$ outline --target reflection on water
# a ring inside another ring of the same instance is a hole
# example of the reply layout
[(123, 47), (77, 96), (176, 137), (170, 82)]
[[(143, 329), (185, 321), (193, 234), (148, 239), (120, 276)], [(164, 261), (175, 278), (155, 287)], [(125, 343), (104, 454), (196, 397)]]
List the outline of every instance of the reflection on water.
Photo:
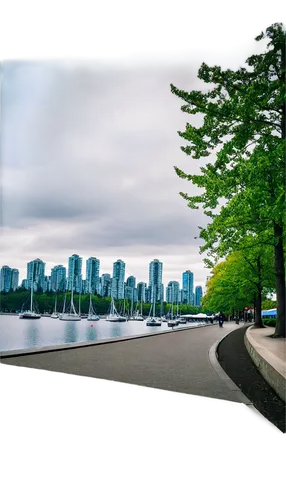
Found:
[[(19, 320), (18, 316), (8, 315), (0, 315), (1, 327), (1, 350), (27, 349), (35, 347), (42, 347), (59, 345), (67, 343), (95, 341), (104, 339), (135, 336), (145, 334), (165, 331), (168, 329), (164, 323), (161, 327), (147, 327), (145, 322), (140, 322), (132, 321), (120, 323), (114, 323), (106, 321), (102, 319), (96, 322), (89, 322), (84, 319), (78, 322), (67, 322), (43, 317), (39, 320)], [(187, 329), (190, 326), (186, 325)]]
[(92, 341), (97, 340), (101, 337), (98, 336), (96, 328), (93, 323), (87, 325), (86, 334), (86, 340), (88, 341)]
[(25, 321), (26, 330), (25, 331), (25, 347), (34, 347), (39, 345), (39, 326), (37, 322), (40, 320), (23, 319), (25, 320), (21, 320), (21, 321)]
[(78, 334), (77, 323), (79, 322), (75, 321), (66, 321), (65, 324), (64, 343), (70, 343), (77, 342)]

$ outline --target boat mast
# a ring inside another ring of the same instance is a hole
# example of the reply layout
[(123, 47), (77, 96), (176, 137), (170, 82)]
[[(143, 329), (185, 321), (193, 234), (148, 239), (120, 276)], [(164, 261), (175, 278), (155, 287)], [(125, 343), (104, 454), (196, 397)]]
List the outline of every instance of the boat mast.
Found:
[(134, 288), (132, 288), (132, 294), (131, 309), (130, 316), (134, 315), (133, 314), (133, 308), (134, 294)]
[(31, 288), (31, 292), (30, 307), (30, 311), (34, 310), (32, 309), (33, 305), (33, 282), (32, 280)]
[(66, 295), (67, 295), (65, 292), (64, 301), (63, 310), (63, 314), (65, 314), (66, 302)]
[(115, 308), (114, 299), (112, 296), (111, 303), (110, 314), (112, 317), (115, 313)]
[(75, 265), (73, 261), (72, 279), (71, 288), (71, 297), (70, 310), (70, 314), (74, 313), (75, 312), (74, 310), (73, 297), (73, 293), (74, 271), (74, 265)]
[(32, 274), (31, 289), (30, 306), (30, 310), (32, 313), (33, 309), (33, 292), (34, 276), (34, 261), (33, 263)]

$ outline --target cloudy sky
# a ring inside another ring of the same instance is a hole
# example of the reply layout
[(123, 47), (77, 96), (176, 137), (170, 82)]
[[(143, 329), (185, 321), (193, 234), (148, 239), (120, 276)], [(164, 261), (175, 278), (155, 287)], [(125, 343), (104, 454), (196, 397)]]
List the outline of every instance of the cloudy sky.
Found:
[[(183, 271), (190, 269), (194, 272), (196, 285), (204, 285), (209, 271), (205, 268), (199, 251), (198, 226), (207, 222), (201, 211), (191, 211), (178, 193), (184, 191), (193, 194), (196, 190), (186, 181), (179, 179), (173, 169), (174, 164), (188, 172), (197, 172), (202, 162), (191, 159), (179, 150), (183, 142), (176, 132), (183, 129), (189, 117), (180, 111), (181, 101), (170, 93), (170, 83), (186, 90), (203, 88), (196, 75), (202, 61), (235, 68), (244, 63), (247, 56), (260, 48), (252, 39), (277, 18), (238, 26), (225, 25), (225, 30), (218, 32), (211, 23), (203, 27), (197, 21), (200, 17), (191, 18), (189, 27), (183, 25), (176, 43), (163, 23), (159, 33), (155, 23), (149, 23), (149, 45), (141, 41), (146, 34), (145, 13), (141, 11), (141, 24), (129, 26), (128, 34), (115, 23), (116, 11), (112, 17), (110, 32), (101, 33), (98, 19), (92, 53), (88, 37), (92, 37), (90, 20), (86, 18), (86, 30), (82, 30), (85, 43), (80, 55), (77, 44), (72, 47), (57, 43), (55, 52), (50, 45), (47, 52), (36, 44), (26, 47), (26, 54), (19, 49), (7, 53), (2, 65), (2, 218), (1, 266), (6, 264), (20, 269), (20, 279), (26, 278), (26, 262), (38, 257), (46, 263), (47, 275), (55, 264), (67, 265), (69, 255), (76, 253), (82, 256), (84, 273), (86, 257), (95, 256), (101, 260), (100, 273), (112, 272), (112, 264), (118, 257), (126, 262), (126, 276), (135, 275), (138, 281), (148, 281), (148, 263), (156, 257), (163, 262), (163, 281), (180, 280)], [(169, 14), (174, 16), (174, 27), (178, 27), (183, 18), (179, 10), (174, 14), (167, 8)], [(204, 34), (211, 29), (207, 40)]]

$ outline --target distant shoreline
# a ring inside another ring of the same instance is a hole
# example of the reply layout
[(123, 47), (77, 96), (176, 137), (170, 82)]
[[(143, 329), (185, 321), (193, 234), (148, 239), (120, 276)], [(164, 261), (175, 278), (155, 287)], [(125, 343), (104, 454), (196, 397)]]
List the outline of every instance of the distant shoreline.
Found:
[[(3, 312), (0, 311), (0, 315), (2, 315), (17, 316), (21, 313), (19, 312), (20, 313)], [(52, 315), (50, 314), (41, 314), (42, 317), (49, 317)], [(106, 315), (99, 315), (100, 319), (105, 319), (106, 317)], [(82, 316), (83, 319), (87, 318), (87, 316), (86, 314), (83, 318)]]

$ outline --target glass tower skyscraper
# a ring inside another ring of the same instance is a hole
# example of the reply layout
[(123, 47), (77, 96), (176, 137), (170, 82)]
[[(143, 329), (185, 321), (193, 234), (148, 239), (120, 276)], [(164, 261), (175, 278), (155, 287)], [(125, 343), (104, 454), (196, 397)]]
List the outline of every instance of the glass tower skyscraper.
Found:
[(99, 276), (100, 260), (94, 257), (90, 257), (86, 262), (86, 292), (94, 294), (95, 292), (99, 294)]
[(111, 289), (111, 296), (116, 299), (124, 299), (124, 290), (125, 268), (125, 264), (122, 260), (118, 259), (113, 265), (113, 273)]
[(160, 301), (164, 298), (162, 296), (163, 292), (162, 281), (162, 276), (163, 264), (158, 259), (154, 259), (149, 265), (149, 277), (150, 297), (151, 302), (155, 301), (156, 302)]
[(45, 264), (42, 260), (38, 259), (35, 259), (27, 264), (27, 279), (28, 289), (31, 289), (33, 283), (33, 286), (36, 291), (37, 290), (42, 289), (42, 291), (44, 287), (45, 271)]
[(182, 279), (183, 299), (183, 303), (194, 305), (194, 276), (193, 274), (189, 269), (182, 274)]
[(68, 269), (68, 284), (67, 288), (68, 290), (72, 290), (72, 285), (73, 287), (73, 291), (79, 293), (83, 292), (82, 291), (82, 258), (78, 256), (80, 255), (74, 254), (69, 258)]

